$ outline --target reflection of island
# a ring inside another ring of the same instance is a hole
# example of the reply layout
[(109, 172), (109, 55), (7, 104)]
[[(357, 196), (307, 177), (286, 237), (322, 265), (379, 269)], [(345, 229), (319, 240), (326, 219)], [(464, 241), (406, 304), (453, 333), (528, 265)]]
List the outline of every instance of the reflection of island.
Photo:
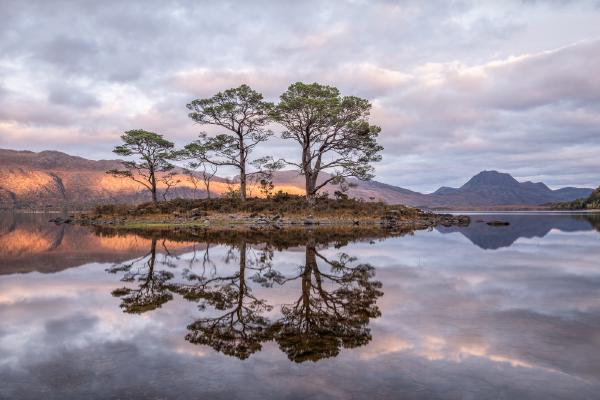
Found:
[[(245, 238), (237, 238), (230, 248), (225, 259), (226, 265), (237, 260), (237, 268), (232, 272), (220, 274), (215, 270), (202, 269), (200, 273), (192, 273), (189, 268), (183, 271), (181, 280), (173, 279), (172, 271), (156, 271), (155, 239), (150, 252), (138, 260), (112, 268), (109, 272), (125, 272), (122, 280), (129, 285), (113, 291), (113, 295), (122, 299), (121, 308), (127, 313), (140, 313), (153, 310), (168, 301), (176, 294), (189, 301), (197, 302), (202, 317), (189, 324), (186, 340), (194, 344), (207, 345), (224, 354), (244, 359), (261, 349), (264, 342), (274, 340), (293, 362), (314, 361), (338, 355), (341, 348), (353, 348), (367, 344), (371, 339), (369, 320), (381, 316), (376, 301), (382, 295), (380, 282), (373, 280), (375, 269), (369, 264), (357, 264), (355, 258), (342, 254), (335, 259), (329, 259), (319, 253), (315, 240), (309, 240), (305, 246), (305, 262), (296, 275), (286, 277), (273, 267), (273, 246), (264, 244), (251, 247)], [(270, 316), (274, 308), (267, 299), (256, 297), (251, 285), (270, 288), (275, 285), (289, 287), (289, 291), (300, 290), (295, 301), (281, 305), (277, 319)], [(207, 246), (202, 263), (210, 262)]]
[[(526, 238), (543, 237), (553, 229), (557, 229), (564, 232), (571, 232), (586, 231), (595, 229), (600, 231), (600, 214), (580, 214), (576, 215), (558, 214), (553, 215), (517, 214), (503, 214), (501, 215), (478, 215), (472, 216), (472, 221), (469, 227), (460, 227), (456, 226), (448, 227), (439, 226), (435, 228), (440, 232), (445, 233), (460, 232), (474, 244), (483, 249), (489, 249), (493, 250), (510, 246), (518, 239), (522, 237)], [(498, 227), (486, 225), (485, 221), (498, 220), (507, 221), (511, 225)]]
[[(141, 256), (148, 251), (151, 238), (144, 238), (133, 234), (113, 235), (97, 235), (87, 227), (64, 225), (56, 225), (47, 221), (55, 215), (44, 214), (2, 213), (0, 217), (0, 274), (25, 273), (36, 271), (44, 273), (55, 272), (93, 262), (119, 262)], [(192, 246), (189, 242), (173, 242), (168, 245), (175, 250), (181, 251)]]

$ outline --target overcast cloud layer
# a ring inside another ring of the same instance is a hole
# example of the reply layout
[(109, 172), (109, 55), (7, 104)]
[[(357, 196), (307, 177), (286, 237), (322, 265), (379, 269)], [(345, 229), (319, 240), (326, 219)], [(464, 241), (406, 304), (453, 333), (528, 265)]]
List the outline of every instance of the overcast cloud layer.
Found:
[[(0, 147), (32, 150), (55, 149), (91, 158), (113, 158), (112, 149), (122, 131), (137, 128), (158, 131), (181, 144), (191, 141), (203, 129), (188, 119), (185, 103), (246, 82), (273, 101), (294, 81), (315, 81), (340, 87), (342, 93), (366, 97), (374, 103), (372, 122), (382, 126), (383, 161), (377, 167), (377, 180), (423, 191), (435, 190), (439, 185), (459, 185), (479, 170), (496, 169), (509, 172), (521, 180), (542, 180), (554, 187), (567, 185), (596, 186), (600, 183), (600, 7), (599, 1), (318, 1), (189, 2), (169, 1), (79, 1), (0, 1)], [(295, 157), (294, 145), (278, 139), (261, 152)]]

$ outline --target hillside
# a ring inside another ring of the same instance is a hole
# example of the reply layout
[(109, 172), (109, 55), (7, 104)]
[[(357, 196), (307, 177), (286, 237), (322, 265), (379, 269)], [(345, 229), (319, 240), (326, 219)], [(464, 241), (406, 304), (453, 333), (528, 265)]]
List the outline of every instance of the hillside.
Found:
[[(137, 203), (150, 200), (149, 195), (137, 183), (107, 175), (104, 171), (121, 166), (118, 160), (105, 160), (95, 161), (55, 151), (30, 152), (0, 149), (0, 208), (8, 209), (47, 208), (88, 208), (100, 203)], [(593, 189), (567, 188), (552, 190), (542, 183), (519, 182), (508, 174), (491, 171), (482, 171), (459, 188), (442, 187), (430, 195), (375, 181), (363, 182), (352, 180), (355, 185), (348, 192), (349, 196), (369, 201), (382, 201), (392, 204), (403, 204), (419, 207), (441, 208), (446, 207), (485, 207), (509, 205), (536, 205), (569, 201), (589, 196)], [(293, 171), (280, 171), (274, 175), (275, 191), (281, 190), (293, 194), (304, 194), (304, 182), (302, 176)], [(169, 192), (169, 197), (201, 198), (207, 196), (200, 183), (196, 188), (187, 176), (181, 174), (177, 177), (181, 182)], [(224, 179), (215, 177), (211, 185), (211, 192), (217, 196), (226, 192), (229, 188)], [(332, 195), (339, 187), (329, 185), (322, 190)], [(250, 195), (255, 197), (259, 192), (256, 187), (249, 187)], [(164, 190), (164, 186), (159, 186), (160, 191)]]
[(573, 201), (571, 201), (560, 203), (554, 205), (555, 208), (564, 209), (600, 209), (600, 186), (589, 195), (590, 196), (580, 198)]
[[(55, 151), (38, 152), (5, 150), (0, 149), (0, 208), (55, 208), (59, 207), (76, 208), (88, 208), (100, 203), (137, 203), (150, 200), (149, 194), (138, 184), (130, 180), (117, 178), (105, 173), (107, 170), (121, 166), (118, 160), (89, 160)], [(169, 197), (204, 197), (205, 193), (200, 187), (196, 188), (186, 175), (177, 175), (181, 182), (177, 187), (170, 190)], [(227, 190), (227, 186), (222, 178), (215, 178), (212, 184), (216, 193), (222, 193)], [(159, 185), (159, 189), (164, 190), (164, 185)]]

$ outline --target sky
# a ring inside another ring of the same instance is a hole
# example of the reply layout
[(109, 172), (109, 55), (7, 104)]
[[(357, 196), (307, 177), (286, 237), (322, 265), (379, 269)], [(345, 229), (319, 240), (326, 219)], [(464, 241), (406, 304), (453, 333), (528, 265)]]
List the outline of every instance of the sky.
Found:
[[(350, 1), (108, 1), (22, 1), (0, 0), (0, 148), (39, 150), (53, 149), (93, 159), (116, 158), (111, 152), (123, 131), (142, 128), (162, 134), (181, 146), (194, 140), (201, 131), (218, 132), (195, 124), (187, 115), (186, 103), (244, 83), (263, 93), (268, 100), (275, 101), (293, 81), (317, 82), (338, 87), (343, 95), (361, 96), (372, 102), (371, 122), (382, 127), (383, 160), (376, 165), (376, 180), (428, 193), (443, 185), (457, 187), (479, 171), (493, 169), (510, 173), (520, 180), (543, 181), (552, 187), (571, 186), (597, 187), (600, 182), (600, 1), (537, 0), (469, 1), (394, 1), (390, 0)], [(294, 160), (299, 151), (294, 143), (276, 138), (256, 151), (255, 156), (274, 155)], [(284, 129), (274, 124), (276, 134)]]

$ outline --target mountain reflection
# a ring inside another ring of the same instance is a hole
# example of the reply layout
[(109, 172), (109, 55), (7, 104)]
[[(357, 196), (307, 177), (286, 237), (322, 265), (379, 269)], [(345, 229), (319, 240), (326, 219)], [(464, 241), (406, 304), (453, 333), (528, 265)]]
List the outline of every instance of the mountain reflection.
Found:
[[(44, 273), (54, 273), (93, 262), (120, 262), (144, 255), (148, 252), (151, 239), (130, 233), (117, 235), (100, 233), (96, 234), (87, 227), (68, 225), (56, 225), (47, 221), (57, 215), (43, 214), (9, 213), (0, 212), (0, 275), (38, 271)], [(179, 241), (168, 241), (168, 247), (175, 253), (187, 251), (193, 246), (193, 242)]]
[[(178, 297), (198, 304), (199, 318), (188, 325), (185, 339), (191, 343), (208, 346), (226, 355), (244, 359), (261, 350), (264, 342), (274, 341), (290, 360), (295, 362), (314, 361), (338, 355), (341, 349), (358, 347), (371, 342), (370, 320), (381, 316), (376, 300), (383, 295), (381, 282), (374, 280), (375, 268), (345, 253), (329, 258), (319, 252), (318, 239), (310, 238), (301, 246), (305, 261), (294, 273), (284, 274), (273, 265), (274, 246), (268, 243), (250, 244), (250, 238), (238, 237), (234, 243), (228, 243), (228, 250), (223, 260), (225, 266), (237, 265), (234, 269), (205, 268), (214, 264), (210, 257), (210, 245), (206, 246), (201, 259), (194, 254), (192, 263), (178, 274), (176, 270), (157, 270), (158, 263), (172, 267), (167, 253), (162, 261), (157, 261), (157, 239), (152, 239), (149, 253), (136, 260), (107, 269), (111, 273), (122, 273), (122, 279), (127, 285), (112, 292), (113, 296), (120, 298), (123, 312), (137, 314), (151, 311)], [(268, 295), (268, 289), (281, 288), (291, 299), (282, 303)], [(263, 299), (256, 294), (257, 287), (265, 289)], [(194, 263), (203, 266), (195, 273)]]
[[(595, 230), (600, 232), (600, 214), (521, 214), (473, 215), (471, 224), (467, 227), (454, 226), (450, 227), (439, 226), (435, 228), (443, 234), (457, 232), (468, 238), (471, 242), (482, 249), (493, 250), (505, 247), (509, 247), (520, 238), (542, 238), (554, 229), (566, 232), (574, 232)], [(510, 222), (510, 225), (497, 227), (487, 225), (486, 221), (500, 220)]]

